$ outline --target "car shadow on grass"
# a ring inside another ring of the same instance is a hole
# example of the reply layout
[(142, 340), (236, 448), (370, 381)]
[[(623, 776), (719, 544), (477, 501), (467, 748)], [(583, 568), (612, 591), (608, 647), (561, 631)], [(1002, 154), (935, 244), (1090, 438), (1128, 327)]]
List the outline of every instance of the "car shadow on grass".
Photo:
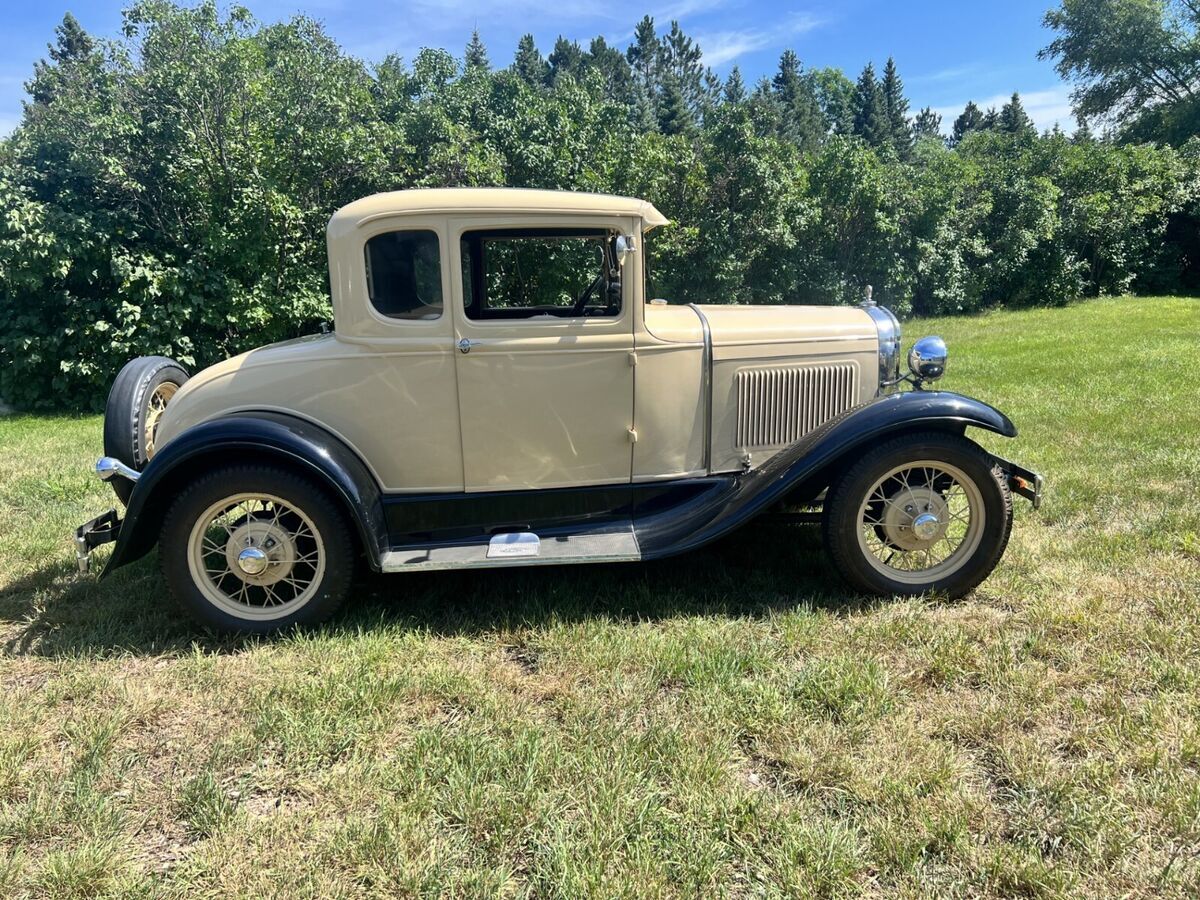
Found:
[[(656, 562), (470, 570), (384, 575), (365, 572), (356, 578), (347, 606), (332, 620), (311, 633), (332, 636), (384, 628), (422, 631), (437, 636), (474, 635), (591, 619), (633, 622), (689, 617), (761, 618), (796, 609), (823, 609), (840, 614), (871, 607), (880, 601), (855, 595), (840, 582), (823, 553), (817, 528), (759, 523), (691, 554)], [(79, 576), (63, 562), (42, 569), (0, 590), (0, 623), (4, 623), (3, 652), (9, 656), (52, 656), (171, 655), (194, 650), (219, 653), (236, 652), (271, 638), (222, 637), (198, 628), (177, 608), (167, 593), (154, 554), (102, 580)]]

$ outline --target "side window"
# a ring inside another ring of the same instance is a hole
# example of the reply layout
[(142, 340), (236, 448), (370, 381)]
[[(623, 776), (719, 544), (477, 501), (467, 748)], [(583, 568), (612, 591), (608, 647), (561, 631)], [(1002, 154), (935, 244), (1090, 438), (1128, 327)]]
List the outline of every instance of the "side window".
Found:
[(375, 309), (383, 315), (393, 318), (411, 320), (431, 320), (441, 317), (443, 302), (439, 241), (435, 232), (426, 230), (384, 232), (369, 239), (364, 249), (368, 296)]
[(575, 229), (478, 230), (464, 233), (461, 243), (463, 290), (468, 318), (493, 319), (596, 317), (613, 317), (621, 312), (621, 281), (613, 247), (615, 234), (605, 230)]

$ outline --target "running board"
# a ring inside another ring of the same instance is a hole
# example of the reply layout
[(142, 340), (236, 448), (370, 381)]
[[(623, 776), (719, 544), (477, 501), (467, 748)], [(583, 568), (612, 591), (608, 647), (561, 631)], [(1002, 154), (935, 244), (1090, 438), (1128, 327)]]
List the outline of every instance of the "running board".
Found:
[(466, 544), (400, 547), (389, 550), (382, 556), (381, 569), (384, 573), (453, 569), (495, 568), (536, 565), (555, 565), (633, 561), (642, 559), (632, 526), (622, 530), (541, 537), (530, 532), (497, 534), (489, 541)]

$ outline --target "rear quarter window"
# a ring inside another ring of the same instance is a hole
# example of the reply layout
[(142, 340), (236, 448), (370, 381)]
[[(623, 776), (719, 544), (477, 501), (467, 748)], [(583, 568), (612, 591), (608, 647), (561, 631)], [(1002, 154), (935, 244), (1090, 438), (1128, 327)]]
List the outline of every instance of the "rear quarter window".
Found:
[(377, 312), (390, 318), (406, 320), (432, 320), (441, 317), (443, 306), (440, 246), (437, 233), (427, 230), (408, 230), (383, 233), (370, 238), (364, 248), (367, 291), (370, 302)]

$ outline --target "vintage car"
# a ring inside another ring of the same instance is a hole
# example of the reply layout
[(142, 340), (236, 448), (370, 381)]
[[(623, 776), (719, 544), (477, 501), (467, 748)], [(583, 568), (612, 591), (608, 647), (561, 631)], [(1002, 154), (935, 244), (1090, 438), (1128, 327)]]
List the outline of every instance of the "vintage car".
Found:
[(247, 352), (190, 376), (172, 359), (145, 356), (126, 365), (111, 388), (104, 425), (105, 456), (95, 466), (125, 504), (78, 528), (75, 543), (83, 572), (95, 546), (116, 540), (106, 574), (158, 548), (162, 572), (173, 594), (200, 622), (221, 630), (263, 631), (325, 619), (345, 598), (358, 558), (380, 572), (651, 560), (701, 548), (765, 513), (821, 522), (829, 557), (853, 589), (869, 593), (963, 595), (994, 569), (1010, 537), (1013, 492), (1039, 503), (1041, 477), (988, 452), (964, 435), (969, 426), (1011, 437), (1017, 430), (1005, 415), (983, 402), (927, 388), (945, 370), (946, 346), (936, 337), (916, 342), (902, 376), (900, 323), (889, 311), (868, 301), (859, 306), (680, 305), (649, 297), (644, 237), (668, 221), (647, 201), (613, 196), (517, 189), (436, 189), (377, 194), (335, 212), (326, 233), (335, 327), (329, 331)]

